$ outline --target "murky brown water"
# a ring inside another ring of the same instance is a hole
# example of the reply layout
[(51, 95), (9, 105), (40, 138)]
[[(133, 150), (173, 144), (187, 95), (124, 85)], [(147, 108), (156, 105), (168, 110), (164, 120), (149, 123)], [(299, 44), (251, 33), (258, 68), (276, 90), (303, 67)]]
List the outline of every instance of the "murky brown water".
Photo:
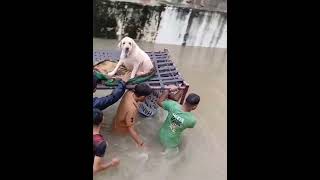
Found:
[[(193, 112), (197, 118), (197, 123), (194, 129), (188, 129), (184, 131), (183, 142), (179, 155), (173, 158), (168, 158), (160, 154), (162, 148), (158, 140), (158, 132), (162, 121), (166, 118), (166, 113), (161, 110), (154, 118), (141, 118), (136, 126), (137, 130), (143, 138), (151, 151), (151, 153), (147, 154), (137, 148), (130, 137), (118, 137), (110, 134), (111, 125), (111, 121), (117, 109), (118, 102), (104, 111), (107, 128), (103, 129), (103, 133), (109, 142), (109, 146), (105, 159), (109, 160), (115, 156), (119, 157), (121, 162), (119, 167), (110, 169), (95, 176), (94, 180), (176, 180), (227, 180), (227, 49), (192, 47), (186, 47), (171, 45), (162, 45), (142, 42), (137, 42), (142, 49), (157, 51), (167, 48), (172, 58), (179, 70), (190, 85), (190, 92), (198, 93), (202, 98), (197, 110)], [(118, 41), (112, 40), (93, 39), (93, 49), (116, 49)], [(93, 96), (100, 96), (111, 93), (110, 91), (97, 91)]]

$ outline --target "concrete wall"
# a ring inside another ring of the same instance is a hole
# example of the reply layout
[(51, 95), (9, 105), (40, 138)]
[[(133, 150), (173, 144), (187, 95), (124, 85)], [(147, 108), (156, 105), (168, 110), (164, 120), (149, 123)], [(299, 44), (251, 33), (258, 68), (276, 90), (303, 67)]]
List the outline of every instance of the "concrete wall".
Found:
[(227, 12), (208, 11), (201, 9), (192, 9), (184, 7), (178, 7), (170, 5), (161, 4), (150, 6), (145, 6), (141, 4), (130, 2), (124, 2), (104, 0), (94, 0), (94, 37), (117, 39), (127, 36), (140, 40), (157, 43), (183, 45), (191, 46), (214, 47), (227, 48)]

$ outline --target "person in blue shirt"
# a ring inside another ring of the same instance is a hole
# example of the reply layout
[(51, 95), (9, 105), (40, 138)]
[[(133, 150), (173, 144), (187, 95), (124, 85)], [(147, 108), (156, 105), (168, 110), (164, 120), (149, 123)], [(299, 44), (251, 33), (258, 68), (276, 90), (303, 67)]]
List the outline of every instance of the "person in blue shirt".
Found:
[[(126, 82), (128, 81), (129, 77), (130, 76), (123, 76), (118, 85), (112, 92), (112, 93), (106, 96), (102, 97), (93, 97), (93, 108), (96, 108), (102, 111), (103, 110), (115, 103), (122, 97), (126, 89)], [(93, 73), (93, 94), (96, 90), (96, 89), (98, 78)]]

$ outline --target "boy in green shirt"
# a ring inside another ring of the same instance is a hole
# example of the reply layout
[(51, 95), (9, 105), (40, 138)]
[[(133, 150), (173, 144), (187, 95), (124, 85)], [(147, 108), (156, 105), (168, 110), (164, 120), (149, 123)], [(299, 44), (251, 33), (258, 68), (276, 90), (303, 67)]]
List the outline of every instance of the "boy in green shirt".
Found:
[[(187, 128), (192, 128), (196, 125), (196, 120), (194, 116), (191, 111), (196, 109), (200, 101), (200, 97), (193, 93), (189, 94), (186, 99), (185, 103), (181, 106), (178, 102), (171, 100), (166, 100), (171, 92), (176, 91), (177, 87), (170, 87), (170, 90), (165, 90), (158, 100), (157, 102), (159, 106), (163, 108), (164, 110), (168, 111), (168, 115), (160, 130), (160, 141), (163, 146), (167, 149), (173, 149), (178, 147), (181, 143), (181, 136), (183, 131)], [(175, 95), (180, 96), (181, 94), (181, 90)], [(179, 98), (170, 98), (176, 100)]]

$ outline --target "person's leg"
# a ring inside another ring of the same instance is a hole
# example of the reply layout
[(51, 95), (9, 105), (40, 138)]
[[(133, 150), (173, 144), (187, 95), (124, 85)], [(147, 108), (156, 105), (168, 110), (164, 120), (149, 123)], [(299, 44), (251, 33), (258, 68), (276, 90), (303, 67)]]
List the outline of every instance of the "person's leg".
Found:
[(171, 158), (176, 156), (179, 152), (179, 147), (176, 147), (172, 148), (165, 148), (163, 152), (160, 153), (165, 156), (167, 158)]

